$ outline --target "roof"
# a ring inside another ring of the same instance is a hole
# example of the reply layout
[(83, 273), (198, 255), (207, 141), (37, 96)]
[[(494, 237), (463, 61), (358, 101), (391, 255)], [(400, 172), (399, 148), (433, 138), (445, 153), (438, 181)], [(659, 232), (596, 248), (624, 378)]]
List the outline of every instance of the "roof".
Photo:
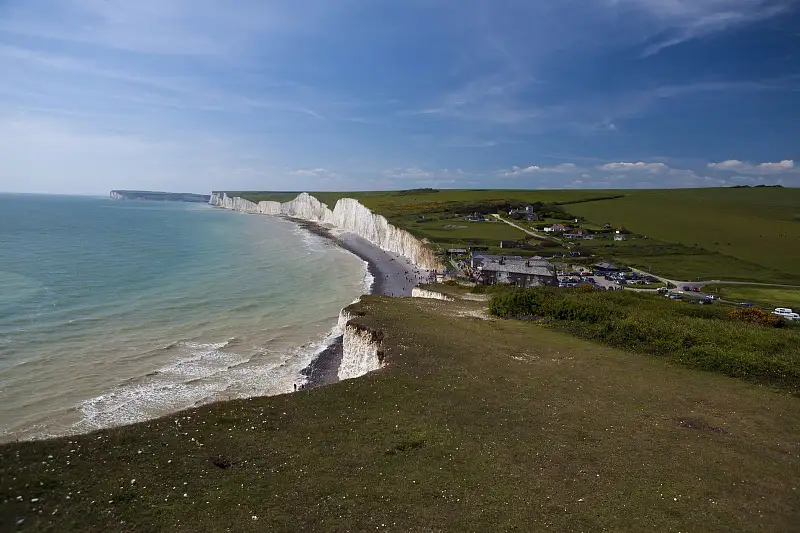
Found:
[(554, 270), (548, 263), (546, 266), (539, 262), (531, 262), (529, 267), (525, 262), (515, 262), (506, 262), (505, 264), (493, 263), (485, 264), (478, 268), (484, 271), (504, 272), (551, 277), (555, 276)]
[(481, 271), (504, 272), (533, 275), (550, 277), (555, 275), (554, 269), (550, 263), (540, 257), (536, 258), (506, 257), (502, 265), (499, 261), (501, 256), (482, 256), (477, 267)]
[(598, 263), (594, 266), (601, 268), (601, 269), (612, 270), (617, 270), (619, 269), (612, 264), (605, 262), (601, 262), (603, 263)]

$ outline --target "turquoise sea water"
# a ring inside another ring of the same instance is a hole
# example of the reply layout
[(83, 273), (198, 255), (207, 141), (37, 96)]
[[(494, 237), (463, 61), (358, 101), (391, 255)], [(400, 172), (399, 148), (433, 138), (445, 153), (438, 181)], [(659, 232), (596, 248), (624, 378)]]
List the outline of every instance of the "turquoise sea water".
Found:
[(243, 215), (196, 204), (120, 201), (100, 198), (21, 195), (0, 195), (0, 440), (80, 432), (149, 418), (189, 406), (218, 399), (288, 392), (299, 379), (297, 375), (324, 342), (340, 311), (365, 289), (365, 266), (363, 261), (284, 220), (274, 217)]

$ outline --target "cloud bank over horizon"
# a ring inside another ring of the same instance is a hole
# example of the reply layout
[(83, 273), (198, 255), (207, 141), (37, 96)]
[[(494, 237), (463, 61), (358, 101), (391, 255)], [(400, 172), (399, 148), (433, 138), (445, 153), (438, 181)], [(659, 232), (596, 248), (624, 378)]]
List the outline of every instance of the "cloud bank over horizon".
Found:
[(800, 138), (800, 69), (796, 49), (800, 4), (797, 0), (593, 0), (581, 3), (513, 0), (502, 5), (486, 0), (287, 1), (139, 0), (8, 0), (0, 5), (0, 68), (7, 83), (0, 85), (0, 191), (103, 194), (114, 188), (207, 192), (211, 190), (368, 190), (425, 187), (454, 188), (648, 188), (773, 184), (800, 186), (796, 138)]

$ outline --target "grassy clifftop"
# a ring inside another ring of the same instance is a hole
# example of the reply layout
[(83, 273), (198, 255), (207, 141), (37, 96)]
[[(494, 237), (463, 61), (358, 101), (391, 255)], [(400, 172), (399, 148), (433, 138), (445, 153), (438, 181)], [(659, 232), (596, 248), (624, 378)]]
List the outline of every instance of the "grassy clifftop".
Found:
[(524, 321), (481, 319), (485, 303), (367, 297), (359, 306), (362, 324), (384, 332), (384, 349), (389, 366), (365, 377), (291, 395), (236, 401), (205, 406), (150, 422), (78, 437), (0, 446), (0, 531), (13, 530), (18, 519), (26, 529), (60, 531), (305, 531), (569, 531), (573, 530), (698, 531), (790, 531), (798, 524), (800, 460), (797, 453), (798, 398), (714, 374), (676, 367), (662, 360), (614, 350)]

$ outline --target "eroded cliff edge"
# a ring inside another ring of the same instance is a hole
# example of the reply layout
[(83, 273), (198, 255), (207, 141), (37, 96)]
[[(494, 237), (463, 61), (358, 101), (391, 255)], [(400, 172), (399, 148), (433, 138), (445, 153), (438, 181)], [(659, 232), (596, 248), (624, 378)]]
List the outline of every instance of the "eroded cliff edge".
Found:
[(431, 270), (441, 268), (434, 252), (411, 234), (389, 223), (385, 217), (374, 213), (355, 199), (345, 198), (338, 200), (333, 210), (308, 193), (301, 193), (293, 200), (283, 203), (271, 201), (263, 201), (255, 203), (240, 197), (229, 197), (224, 193), (214, 192), (209, 202), (212, 206), (248, 213), (270, 215), (283, 215), (332, 226), (338, 229), (356, 234), (376, 245), (383, 250), (401, 255), (421, 268)]

